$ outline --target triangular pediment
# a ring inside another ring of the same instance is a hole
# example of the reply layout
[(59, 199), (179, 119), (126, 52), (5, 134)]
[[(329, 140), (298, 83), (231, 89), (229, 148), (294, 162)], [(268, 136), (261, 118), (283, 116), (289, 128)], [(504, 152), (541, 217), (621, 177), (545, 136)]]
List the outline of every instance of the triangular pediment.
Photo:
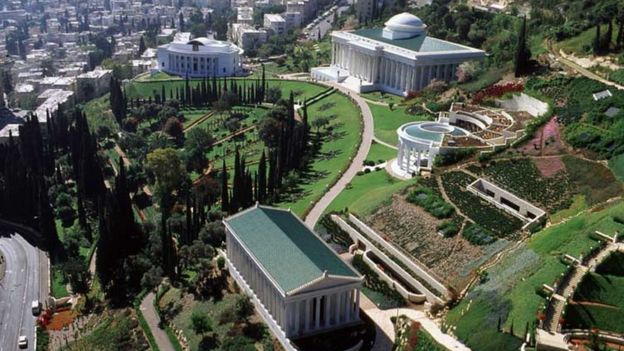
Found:
[(327, 274), (323, 274), (323, 275), (298, 288), (291, 290), (286, 294), (291, 296), (320, 290), (328, 289), (340, 286), (345, 285), (353, 284), (355, 282), (359, 282), (363, 279), (360, 277), (354, 277), (331, 275)]

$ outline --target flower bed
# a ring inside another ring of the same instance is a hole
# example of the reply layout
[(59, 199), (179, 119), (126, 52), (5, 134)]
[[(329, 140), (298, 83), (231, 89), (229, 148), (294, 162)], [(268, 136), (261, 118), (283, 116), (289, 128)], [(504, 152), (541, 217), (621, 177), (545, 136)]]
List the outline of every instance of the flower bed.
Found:
[(442, 180), (446, 193), (451, 201), (467, 216), (477, 224), (490, 231), (499, 237), (505, 237), (517, 232), (522, 226), (522, 221), (492, 206), (477, 196), (467, 191), (466, 187), (476, 179), (467, 173), (456, 171), (441, 174)]
[(419, 188), (411, 192), (406, 198), (408, 202), (413, 203), (424, 208), (428, 212), (435, 217), (439, 219), (451, 217), (454, 214), (455, 210), (452, 206), (446, 202), (437, 194), (431, 189), (422, 187), (424, 188)]
[(532, 159), (513, 159), (493, 162), (486, 166), (483, 173), (495, 183), (508, 191), (518, 196), (551, 213), (568, 208), (572, 203), (571, 194), (573, 190), (573, 185), (566, 173), (560, 171), (561, 167), (565, 168), (562, 162), (559, 166), (551, 170), (552, 176), (546, 178), (536, 166)]

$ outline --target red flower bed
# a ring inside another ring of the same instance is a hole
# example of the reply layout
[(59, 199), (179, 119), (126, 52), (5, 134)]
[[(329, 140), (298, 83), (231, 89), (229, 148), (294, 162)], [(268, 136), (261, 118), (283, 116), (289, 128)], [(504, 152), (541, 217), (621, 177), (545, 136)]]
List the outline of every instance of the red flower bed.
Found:
[(508, 82), (508, 83), (492, 85), (474, 94), (472, 101), (472, 104), (478, 105), (481, 104), (484, 99), (490, 97), (498, 98), (502, 96), (507, 93), (514, 92), (520, 92), (524, 90), (524, 84), (521, 82)]

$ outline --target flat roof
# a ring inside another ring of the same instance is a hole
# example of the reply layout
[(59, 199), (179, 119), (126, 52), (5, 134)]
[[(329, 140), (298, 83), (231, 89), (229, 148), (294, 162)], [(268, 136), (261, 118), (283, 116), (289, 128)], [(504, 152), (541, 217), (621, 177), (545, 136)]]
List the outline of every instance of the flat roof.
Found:
[(352, 277), (360, 276), (351, 268), (293, 213), (287, 210), (261, 206), (256, 206), (224, 220), (235, 235), (252, 254), (284, 292), (288, 292), (323, 276), (325, 271), (330, 275)]
[(381, 28), (374, 28), (370, 29), (364, 29), (354, 30), (353, 34), (384, 43), (392, 45), (416, 52), (430, 52), (453, 51), (463, 51), (472, 49), (461, 45), (435, 38), (424, 35), (419, 35), (415, 37), (404, 39), (393, 39), (384, 38), (382, 34), (384, 30)]

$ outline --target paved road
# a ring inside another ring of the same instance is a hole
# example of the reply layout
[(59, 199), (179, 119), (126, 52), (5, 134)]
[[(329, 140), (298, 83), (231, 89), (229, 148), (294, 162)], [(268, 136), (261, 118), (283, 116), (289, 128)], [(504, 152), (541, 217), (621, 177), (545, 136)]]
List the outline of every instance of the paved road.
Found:
[(20, 335), (25, 335), (28, 339), (28, 350), (35, 350), (35, 318), (32, 314), (30, 303), (34, 300), (44, 301), (47, 296), (47, 277), (48, 261), (39, 249), (31, 245), (18, 234), (14, 234), (9, 237), (0, 237), (0, 251), (6, 260), (6, 275), (0, 283), (0, 351), (9, 351), (18, 350), (17, 341)]
[(305, 222), (312, 229), (330, 204), (346, 186), (356, 176), (357, 172), (361, 170), (364, 162), (369, 152), (374, 135), (374, 125), (372, 113), (366, 101), (357, 94), (340, 85), (327, 82), (322, 82), (323, 84), (335, 87), (343, 93), (353, 98), (357, 104), (362, 114), (364, 129), (363, 127), (362, 139), (356, 155), (352, 160), (348, 168), (343, 174), (336, 184), (330, 188), (314, 206), (305, 218)]
[(154, 337), (160, 351), (174, 351), (174, 348), (169, 339), (165, 331), (159, 328), (158, 324), (160, 320), (156, 312), (153, 304), (155, 296), (154, 292), (151, 292), (145, 296), (141, 303), (140, 308), (149, 327), (151, 332)]

